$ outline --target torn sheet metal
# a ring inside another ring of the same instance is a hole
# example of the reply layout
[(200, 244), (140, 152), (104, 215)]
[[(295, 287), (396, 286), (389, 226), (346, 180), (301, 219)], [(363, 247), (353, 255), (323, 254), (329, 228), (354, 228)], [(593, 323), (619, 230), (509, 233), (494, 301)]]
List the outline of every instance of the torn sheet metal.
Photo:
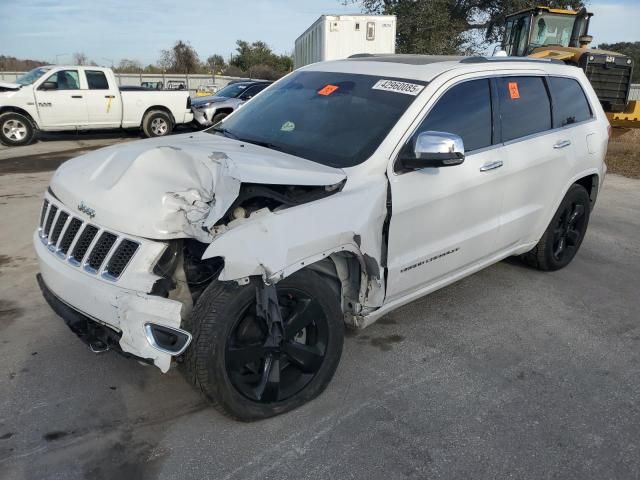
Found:
[(343, 191), (313, 202), (273, 212), (266, 209), (255, 212), (248, 218), (229, 223), (224, 232), (215, 238), (202, 258), (223, 257), (226, 264), (219, 278), (223, 280), (236, 280), (259, 274), (269, 281), (276, 281), (310, 264), (323, 259), (336, 252), (349, 251), (357, 255), (367, 276), (374, 284), (369, 290), (365, 303), (381, 304), (383, 297), (383, 280), (381, 276), (382, 226), (387, 213), (386, 206), (386, 183), (382, 181), (372, 181), (356, 186), (346, 185)]

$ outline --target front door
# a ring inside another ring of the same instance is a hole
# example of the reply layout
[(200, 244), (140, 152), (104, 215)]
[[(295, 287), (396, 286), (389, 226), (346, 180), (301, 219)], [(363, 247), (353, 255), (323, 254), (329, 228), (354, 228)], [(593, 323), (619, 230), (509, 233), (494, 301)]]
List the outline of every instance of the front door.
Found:
[(440, 131), (460, 135), (464, 141), (466, 158), (461, 165), (404, 172), (389, 172), (392, 203), (392, 215), (389, 229), (387, 301), (393, 300), (441, 280), (495, 255), (500, 248), (499, 231), (504, 185), (504, 177), (499, 149), (494, 148), (493, 117), (490, 82), (487, 78), (464, 81), (448, 89), (436, 102), (413, 135), (409, 145), (413, 145), (417, 134), (424, 131)]
[(84, 92), (80, 87), (79, 71), (71, 70), (60, 70), (47, 77), (36, 89), (35, 96), (40, 119), (41, 128), (54, 128), (77, 127), (86, 125), (88, 117)]

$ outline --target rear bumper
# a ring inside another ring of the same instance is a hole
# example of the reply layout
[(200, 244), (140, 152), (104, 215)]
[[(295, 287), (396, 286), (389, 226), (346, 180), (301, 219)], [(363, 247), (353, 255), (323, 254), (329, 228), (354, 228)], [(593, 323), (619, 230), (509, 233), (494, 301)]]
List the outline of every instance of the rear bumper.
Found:
[(194, 118), (192, 111), (187, 111), (186, 113), (185, 111), (184, 117), (182, 123), (184, 123), (186, 124), (191, 122)]
[(154, 364), (164, 372), (168, 371), (173, 355), (156, 347), (148, 336), (146, 326), (150, 324), (162, 326), (179, 331), (182, 322), (181, 315), (182, 304), (177, 301), (130, 290), (96, 276), (88, 275), (83, 269), (74, 267), (50, 251), (35, 231), (33, 240), (40, 267), (40, 272), (38, 280), (46, 300), (56, 313), (62, 317), (72, 330), (84, 340), (100, 342), (118, 351)]

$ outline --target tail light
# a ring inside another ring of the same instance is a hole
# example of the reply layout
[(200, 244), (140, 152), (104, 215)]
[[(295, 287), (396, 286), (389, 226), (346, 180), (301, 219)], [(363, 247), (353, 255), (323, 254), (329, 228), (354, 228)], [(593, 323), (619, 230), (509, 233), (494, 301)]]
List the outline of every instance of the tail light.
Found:
[(608, 139), (610, 140), (612, 139), (613, 131), (611, 125), (609, 124), (607, 128), (608, 132)]

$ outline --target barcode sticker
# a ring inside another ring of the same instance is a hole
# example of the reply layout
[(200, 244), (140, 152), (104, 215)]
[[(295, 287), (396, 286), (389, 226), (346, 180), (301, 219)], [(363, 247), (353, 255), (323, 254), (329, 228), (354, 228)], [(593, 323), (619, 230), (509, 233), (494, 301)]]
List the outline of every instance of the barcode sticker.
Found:
[(373, 89), (405, 94), (409, 95), (416, 96), (424, 89), (423, 85), (416, 84), (391, 80), (380, 80), (371, 88)]

